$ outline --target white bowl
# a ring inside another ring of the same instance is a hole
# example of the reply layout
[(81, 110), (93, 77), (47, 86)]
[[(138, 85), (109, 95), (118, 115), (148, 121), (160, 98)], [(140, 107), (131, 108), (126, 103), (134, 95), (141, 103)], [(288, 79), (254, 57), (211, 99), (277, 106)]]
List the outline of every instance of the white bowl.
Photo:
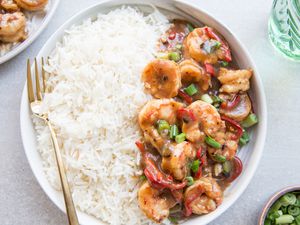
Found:
[[(257, 167), (263, 150), (266, 133), (267, 116), (265, 96), (261, 80), (257, 70), (246, 49), (232, 32), (226, 26), (198, 7), (190, 3), (186, 3), (181, 1), (167, 0), (162, 1), (158, 0), (148, 0), (146, 4), (140, 0), (112, 0), (99, 3), (80, 12), (71, 18), (56, 31), (42, 48), (37, 57), (48, 56), (54, 48), (56, 43), (61, 40), (65, 30), (74, 24), (79, 24), (86, 18), (95, 16), (99, 12), (107, 12), (114, 8), (124, 4), (136, 6), (147, 13), (151, 8), (149, 4), (153, 5), (160, 9), (163, 13), (171, 17), (183, 17), (197, 24), (202, 23), (215, 28), (224, 36), (230, 45), (234, 56), (241, 68), (252, 68), (254, 71), (254, 76), (251, 81), (252, 88), (251, 93), (256, 114), (258, 115), (259, 123), (251, 131), (251, 142), (247, 145), (239, 152), (239, 156), (242, 160), (244, 164), (244, 170), (240, 177), (224, 192), (224, 203), (213, 212), (207, 215), (196, 217), (187, 221), (185, 224), (190, 225), (194, 224), (201, 225), (207, 224), (219, 216), (231, 206), (244, 191), (252, 178)], [(43, 172), (42, 163), (40, 156), (37, 150), (36, 137), (32, 122), (28, 104), (26, 84), (25, 85), (21, 105), (21, 131), (24, 148), (29, 162), (33, 172), (44, 191), (49, 197), (61, 210), (65, 212), (64, 202), (62, 193), (58, 192), (51, 187)], [(90, 225), (99, 225), (104, 223), (82, 212), (78, 212), (79, 219), (81, 224)]]
[(34, 16), (33, 17), (32, 23), (33, 29), (31, 30), (27, 39), (21, 43), (15, 46), (8, 52), (2, 56), (0, 56), (0, 64), (1, 64), (9, 60), (17, 55), (27, 48), (41, 33), (47, 26), (54, 14), (60, 1), (61, 0), (49, 0), (49, 2), (46, 7), (45, 12), (33, 12)]

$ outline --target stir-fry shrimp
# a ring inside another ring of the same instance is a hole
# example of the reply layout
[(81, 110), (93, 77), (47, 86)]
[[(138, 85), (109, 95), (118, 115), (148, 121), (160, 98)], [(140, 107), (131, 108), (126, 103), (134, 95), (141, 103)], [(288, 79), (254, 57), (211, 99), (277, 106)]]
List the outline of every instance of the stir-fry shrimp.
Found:
[(0, 40), (4, 42), (14, 42), (23, 40), (26, 38), (26, 34), (25, 30), (26, 20), (24, 14), (20, 12), (14, 12), (16, 13), (8, 14), (0, 14)]
[(185, 193), (184, 194), (184, 200), (186, 212), (187, 217), (188, 216), (193, 213), (198, 215), (205, 214), (209, 213), (213, 211), (222, 203), (223, 197), (223, 193), (220, 187), (216, 181), (212, 178), (209, 177), (205, 178), (203, 177), (198, 180), (196, 180), (194, 184), (186, 189)]
[(220, 38), (215, 33), (212, 28), (208, 27), (204, 27), (202, 28), (197, 28), (192, 31), (186, 38), (183, 44), (184, 54), (185, 56), (189, 56), (198, 62), (215, 64), (220, 60), (231, 61), (231, 56), (229, 48), (227, 44)]
[(161, 166), (163, 170), (171, 175), (177, 180), (183, 180), (188, 174), (189, 169), (188, 166), (188, 162), (194, 159), (196, 152), (191, 143), (185, 141), (179, 144), (171, 144), (169, 148), (170, 152), (170, 156), (167, 156), (163, 157)]
[(205, 138), (205, 136), (213, 136), (220, 132), (225, 126), (224, 122), (222, 121), (220, 116), (218, 112), (215, 107), (210, 104), (200, 100), (196, 101), (191, 104), (186, 108), (191, 111), (196, 119), (194, 120), (190, 120), (183, 123), (182, 130), (186, 135), (186, 137), (189, 141), (194, 142), (203, 142)]
[(157, 223), (159, 223), (169, 216), (169, 212), (172, 207), (176, 205), (176, 202), (171, 195), (167, 195), (156, 189), (152, 188), (148, 182), (145, 182), (140, 188), (138, 192), (138, 200), (139, 206), (141, 209), (149, 219), (151, 219)]
[(1, 0), (0, 2), (0, 6), (7, 11), (12, 12), (18, 11), (20, 10), (17, 4), (12, 0)]
[(206, 91), (209, 87), (211, 84), (211, 76), (207, 73), (206, 73), (204, 69), (200, 67), (200, 66), (197, 62), (192, 59), (186, 59), (179, 64), (180, 68), (182, 82), (191, 83), (199, 83), (200, 88), (204, 91)]
[(49, 0), (15, 0), (15, 1), (18, 5), (20, 7), (26, 10), (31, 11), (36, 11), (41, 10), (47, 5), (48, 1)]
[(165, 145), (168, 143), (167, 138), (160, 134), (156, 128), (157, 122), (160, 120), (166, 120), (170, 124), (175, 124), (177, 120), (177, 110), (183, 107), (183, 104), (175, 101), (171, 99), (154, 99), (149, 101), (142, 109), (139, 114), (138, 118), (139, 124), (144, 134), (145, 140), (149, 142), (162, 154)]
[(250, 70), (229, 70), (225, 68), (220, 68), (218, 79), (221, 83), (222, 85), (220, 89), (220, 92), (231, 93), (237, 93), (240, 91), (244, 92), (250, 89), (250, 79), (254, 71)]
[(175, 97), (178, 93), (178, 91), (181, 86), (181, 78), (180, 71), (178, 65), (174, 61), (168, 60), (159, 59), (155, 59), (146, 66), (142, 74), (142, 81), (144, 82), (144, 86), (147, 92), (148, 92), (156, 98), (170, 98)]

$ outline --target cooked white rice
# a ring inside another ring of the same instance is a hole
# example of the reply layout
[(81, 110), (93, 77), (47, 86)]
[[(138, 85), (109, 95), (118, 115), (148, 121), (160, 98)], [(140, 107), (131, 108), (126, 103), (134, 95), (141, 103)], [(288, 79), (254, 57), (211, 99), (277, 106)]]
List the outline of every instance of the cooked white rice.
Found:
[[(64, 36), (62, 43), (58, 43), (50, 59), (50, 65), (46, 68), (50, 75), (47, 84), (50, 91), (45, 95), (44, 108), (49, 111), (49, 118), (55, 126), (61, 149), (67, 165), (68, 176), (77, 208), (100, 219), (106, 223), (115, 225), (124, 224), (128, 225), (151, 224), (152, 222), (145, 217), (138, 207), (136, 183), (141, 172), (138, 167), (139, 156), (135, 143), (140, 137), (137, 121), (137, 114), (140, 108), (150, 98), (144, 92), (140, 77), (142, 69), (153, 58), (157, 41), (160, 36), (169, 26), (168, 20), (156, 10), (147, 17), (137, 10), (129, 7), (124, 7), (98, 16), (96, 20), (88, 19), (81, 24), (71, 27)], [(35, 119), (39, 151), (42, 157), (45, 174), (53, 187), (60, 190), (60, 185), (48, 128), (43, 125), (39, 120)]]

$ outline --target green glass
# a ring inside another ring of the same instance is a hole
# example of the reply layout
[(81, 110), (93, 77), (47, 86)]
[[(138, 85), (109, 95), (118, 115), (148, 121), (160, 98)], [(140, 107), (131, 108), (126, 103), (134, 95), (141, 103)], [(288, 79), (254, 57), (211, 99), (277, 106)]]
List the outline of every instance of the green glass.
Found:
[(300, 0), (274, 0), (271, 15), (269, 21), (269, 37), (271, 42), (276, 49), (283, 54), (289, 58), (300, 62)]

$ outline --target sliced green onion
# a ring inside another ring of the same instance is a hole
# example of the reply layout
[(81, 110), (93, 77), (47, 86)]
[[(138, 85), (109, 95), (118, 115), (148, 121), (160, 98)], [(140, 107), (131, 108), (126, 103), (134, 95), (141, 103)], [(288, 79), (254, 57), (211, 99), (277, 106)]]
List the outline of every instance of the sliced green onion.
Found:
[(300, 215), (296, 217), (295, 216), (295, 221), (297, 225), (300, 225)]
[(225, 175), (229, 175), (232, 169), (232, 166), (230, 161), (225, 161), (222, 166), (223, 166), (223, 172)]
[(280, 201), (283, 206), (286, 206), (295, 204), (297, 199), (296, 197), (297, 196), (291, 193), (288, 193), (286, 194), (280, 198)]
[(211, 97), (213, 101), (213, 103), (220, 103), (224, 102), (224, 100), (220, 98), (220, 97), (216, 95), (212, 95)]
[(200, 160), (197, 160), (193, 161), (190, 165), (190, 169), (195, 173), (197, 173), (199, 169), (200, 164)]
[(165, 120), (158, 120), (157, 123), (158, 127), (158, 131), (160, 134), (164, 131), (167, 130), (167, 132), (170, 128), (170, 127), (169, 123)]
[(292, 205), (291, 205), (289, 206), (288, 207), (288, 213), (293, 216), (295, 217), (296, 216), (300, 215), (300, 208)]
[(170, 138), (173, 139), (177, 136), (179, 132), (178, 129), (177, 125), (172, 125), (170, 129)]
[(183, 140), (184, 142), (186, 138), (186, 134), (184, 133), (182, 133), (180, 134), (175, 137), (176, 144), (177, 142), (178, 144), (183, 142)]
[(170, 52), (168, 56), (169, 59), (174, 61), (177, 62), (181, 59), (181, 57), (180, 53), (176, 52)]
[[(297, 198), (296, 202), (295, 203), (294, 206), (300, 207), (300, 200)], [(299, 196), (298, 196), (299, 197)]]
[(275, 202), (274, 205), (270, 208), (270, 212), (274, 212), (279, 210), (282, 206), (281, 202), (279, 200)]
[(241, 125), (246, 128), (250, 127), (256, 124), (257, 122), (258, 124), (258, 121), (257, 116), (253, 113), (252, 113), (248, 115), (246, 119), (241, 122)]
[(218, 162), (222, 163), (226, 162), (226, 157), (222, 155), (218, 154), (214, 154), (216, 155), (213, 155), (213, 159)]
[(188, 183), (186, 184), (189, 186), (193, 185), (194, 184), (194, 180), (193, 177), (189, 176), (188, 176), (184, 179), (186, 179)]
[(162, 59), (169, 59), (169, 53), (163, 52), (158, 52), (155, 56), (157, 57), (155, 58)]
[(145, 175), (143, 175), (145, 174), (141, 175), (139, 179), (142, 181), (146, 180), (147, 179)]
[(269, 219), (267, 219), (264, 221), (264, 225), (272, 225), (272, 221)]
[(293, 222), (294, 221), (294, 217), (290, 215), (283, 215), (275, 219), (275, 224), (289, 224)]
[(242, 146), (246, 145), (250, 140), (249, 133), (248, 135), (247, 131), (244, 130), (243, 134), (239, 140), (239, 144)]
[(197, 93), (198, 91), (195, 85), (193, 84), (190, 85), (184, 89), (185, 92), (190, 96), (191, 96)]
[(194, 30), (194, 26), (192, 24), (188, 23), (187, 26), (187, 27), (190, 33), (191, 32)]
[(201, 96), (201, 100), (210, 104), (214, 103), (213, 102), (213, 99), (207, 94), (205, 94)]
[(220, 149), (222, 146), (221, 144), (209, 136), (206, 136), (205, 139), (206, 144), (207, 144), (212, 147), (216, 149)]
[(220, 61), (219, 64), (220, 62), (221, 66), (226, 67), (230, 64), (229, 63), (225, 61)]
[(171, 223), (176, 224), (178, 223), (177, 219), (174, 217), (169, 216), (168, 218)]
[(278, 218), (282, 215), (282, 211), (277, 211), (273, 212), (270, 214), (268, 216), (269, 219), (274, 220), (277, 218)]
[(287, 214), (287, 207), (285, 206), (281, 206), (280, 210), (281, 209), (283, 213), (283, 214)]
[(208, 40), (204, 42), (203, 47), (204, 51), (208, 53), (209, 54), (216, 50), (217, 49), (219, 49), (220, 48), (222, 44), (219, 42), (215, 40)]

